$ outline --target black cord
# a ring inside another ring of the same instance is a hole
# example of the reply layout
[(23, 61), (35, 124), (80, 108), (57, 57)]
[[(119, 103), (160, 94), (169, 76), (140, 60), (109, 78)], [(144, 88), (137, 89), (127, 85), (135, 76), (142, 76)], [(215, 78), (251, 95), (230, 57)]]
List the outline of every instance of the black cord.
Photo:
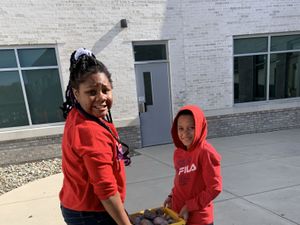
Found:
[[(109, 127), (103, 122), (98, 118), (88, 113), (83, 109), (79, 103), (76, 103), (75, 106), (79, 111), (79, 112), (85, 116), (85, 118), (93, 121), (97, 123), (101, 126), (105, 128), (106, 130), (110, 132), (114, 139), (123, 146), (127, 148), (127, 151), (123, 152), (122, 155), (129, 161), (125, 164), (129, 165), (131, 162), (131, 160), (129, 154), (129, 146), (125, 143), (121, 141), (118, 137), (116, 137)], [(111, 114), (109, 110), (108, 116), (108, 120), (112, 121)]]

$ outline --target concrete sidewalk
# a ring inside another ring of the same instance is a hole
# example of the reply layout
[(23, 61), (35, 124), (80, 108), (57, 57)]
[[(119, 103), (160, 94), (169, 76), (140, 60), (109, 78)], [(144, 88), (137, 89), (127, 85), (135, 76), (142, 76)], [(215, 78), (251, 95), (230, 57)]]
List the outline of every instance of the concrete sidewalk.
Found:
[[(300, 224), (300, 129), (292, 129), (272, 132), (211, 139), (209, 140), (222, 156), (223, 193), (215, 200), (215, 225), (277, 225)], [(126, 207), (130, 214), (143, 209), (161, 206), (165, 197), (169, 193), (172, 183), (174, 172), (172, 165), (173, 145), (162, 145), (136, 150), (141, 154), (133, 157), (133, 164), (127, 168), (127, 195)], [(58, 174), (28, 184), (0, 196), (0, 225), (64, 225), (59, 209), (58, 193), (62, 182), (62, 175)]]

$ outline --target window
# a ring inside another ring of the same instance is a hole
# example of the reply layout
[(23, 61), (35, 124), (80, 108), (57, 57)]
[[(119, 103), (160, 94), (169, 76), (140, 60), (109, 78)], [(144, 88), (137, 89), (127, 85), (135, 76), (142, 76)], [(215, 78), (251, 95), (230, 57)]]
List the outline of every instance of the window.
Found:
[(152, 89), (151, 74), (150, 72), (143, 72), (144, 87), (145, 93), (145, 104), (148, 105), (153, 105)]
[(3, 128), (43, 124), (59, 122), (63, 121), (60, 108), (63, 102), (62, 90), (60, 81), (55, 49), (53, 48), (15, 48), (13, 49), (0, 49), (0, 128)]
[(269, 100), (296, 97), (300, 97), (300, 35), (290, 35), (274, 36), (270, 35), (265, 37), (234, 39), (234, 102), (237, 103), (245, 102)]
[(163, 60), (165, 60), (167, 59), (166, 49), (166, 45), (164, 44), (154, 44), (150, 45), (134, 45), (134, 54), (135, 60), (136, 62), (143, 61)]

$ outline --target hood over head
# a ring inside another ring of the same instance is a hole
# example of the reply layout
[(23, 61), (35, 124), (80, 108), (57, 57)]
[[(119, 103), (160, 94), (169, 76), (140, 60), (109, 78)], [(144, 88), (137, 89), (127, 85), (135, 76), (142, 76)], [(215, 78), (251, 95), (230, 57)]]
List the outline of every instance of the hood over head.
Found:
[(198, 106), (194, 105), (186, 105), (179, 110), (173, 122), (171, 132), (173, 140), (174, 143), (177, 148), (186, 149), (184, 145), (180, 140), (178, 136), (177, 127), (178, 118), (180, 114), (180, 112), (184, 110), (188, 110), (192, 112), (194, 118), (195, 124), (195, 132), (194, 139), (189, 149), (187, 150), (191, 151), (192, 150), (200, 144), (201, 145), (205, 142), (207, 135), (207, 122), (204, 113)]

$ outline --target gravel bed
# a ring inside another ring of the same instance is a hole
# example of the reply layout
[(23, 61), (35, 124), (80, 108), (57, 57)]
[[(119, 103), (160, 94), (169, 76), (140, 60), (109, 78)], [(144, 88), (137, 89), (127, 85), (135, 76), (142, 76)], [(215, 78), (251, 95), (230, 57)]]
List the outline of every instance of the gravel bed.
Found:
[(16, 188), (24, 185), (32, 181), (56, 174), (61, 172), (61, 158), (56, 158), (54, 159), (44, 160), (36, 162), (25, 163), (23, 164), (11, 165), (0, 167), (0, 195), (10, 191)]

